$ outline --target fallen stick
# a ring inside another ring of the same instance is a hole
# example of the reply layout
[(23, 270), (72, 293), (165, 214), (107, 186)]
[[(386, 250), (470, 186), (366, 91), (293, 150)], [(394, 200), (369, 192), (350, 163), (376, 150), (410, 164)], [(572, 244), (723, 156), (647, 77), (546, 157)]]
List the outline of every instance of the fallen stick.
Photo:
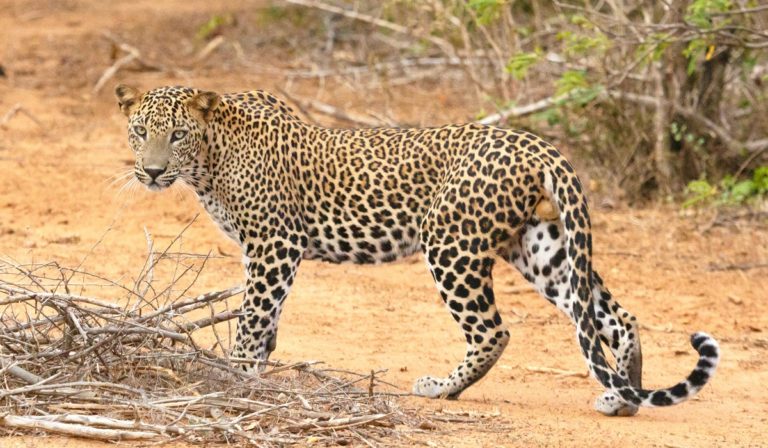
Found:
[(43, 126), (41, 122), (32, 114), (28, 111), (20, 104), (15, 104), (9, 111), (0, 118), (0, 126), (6, 125), (14, 116), (18, 114), (22, 114), (26, 116), (31, 120), (37, 125), (42, 128)]
[(547, 367), (533, 366), (527, 366), (524, 368), (528, 371), (535, 373), (554, 374), (559, 376), (574, 377), (580, 377), (585, 378), (589, 376), (588, 372), (580, 372)]
[(2, 371), (4, 371), (13, 376), (20, 379), (28, 384), (35, 384), (40, 383), (45, 379), (28, 371), (6, 360), (4, 357), (0, 356), (0, 367), (2, 367)]
[(103, 87), (120, 69), (134, 61), (138, 59), (138, 55), (130, 53), (118, 59), (109, 67), (105, 70), (95, 84), (92, 90), (94, 94), (98, 93)]
[(146, 61), (142, 56), (140, 51), (135, 47), (126, 43), (110, 32), (106, 31), (102, 35), (105, 39), (109, 40), (115, 48), (123, 51), (126, 55), (118, 59), (109, 67), (104, 71), (94, 86), (92, 90), (94, 94), (98, 93), (109, 80), (122, 68), (134, 61), (138, 62), (144, 70), (166, 71), (165, 68), (157, 64)]
[(270, 69), (262, 67), (258, 69), (264, 73), (288, 77), (307, 78), (320, 78), (338, 76), (360, 75), (368, 73), (372, 73), (389, 72), (395, 70), (403, 70), (412, 68), (427, 67), (431, 67), (443, 69), (447, 67), (456, 67), (461, 66), (465, 61), (476, 65), (479, 64), (487, 63), (487, 59), (483, 59), (473, 56), (466, 56), (462, 58), (456, 57), (431, 57), (409, 58), (402, 59), (395, 61), (381, 62), (368, 65), (356, 65), (327, 69), (298, 69), (290, 70)]
[(477, 418), (473, 417), (450, 416), (436, 415), (429, 417), (433, 420), (449, 423), (477, 423)]
[(25, 417), (13, 415), (2, 415), (0, 418), (0, 424), (8, 427), (41, 430), (54, 433), (93, 439), (109, 441), (122, 440), (147, 440), (156, 438), (160, 435), (154, 432), (138, 431), (133, 431), (118, 429), (112, 429), (96, 428), (80, 424), (72, 424), (38, 418)]
[(313, 109), (317, 112), (330, 116), (337, 119), (357, 125), (369, 127), (381, 127), (383, 123), (377, 120), (371, 120), (364, 117), (349, 114), (329, 104), (314, 100), (304, 100), (304, 106)]
[(175, 302), (165, 306), (151, 313), (145, 315), (137, 322), (146, 322), (158, 316), (169, 314), (173, 312), (177, 314), (183, 314), (188, 312), (205, 306), (209, 303), (217, 302), (242, 293), (244, 290), (244, 286), (235, 286), (228, 289), (214, 292), (205, 293), (189, 299)]
[(198, 65), (203, 62), (206, 58), (222, 45), (226, 40), (223, 35), (219, 35), (207, 43), (203, 49), (197, 54), (193, 60), (192, 65)]
[(674, 330), (671, 325), (672, 324), (668, 324), (664, 326), (641, 324), (640, 327), (641, 329), (646, 330), (660, 332), (669, 333), (674, 332)]
[(35, 298), (44, 300), (53, 299), (76, 302), (81, 302), (118, 311), (123, 311), (122, 307), (104, 301), (100, 299), (71, 294), (40, 292), (30, 291), (0, 283), (0, 290), (13, 294), (6, 299), (0, 301), (0, 306), (14, 303)]
[(242, 314), (238, 311), (225, 311), (216, 314), (212, 316), (200, 319), (196, 321), (188, 323), (184, 326), (185, 331), (191, 332), (222, 322), (238, 317)]
[(741, 271), (768, 267), (768, 263), (742, 263), (738, 264), (728, 264), (722, 265), (710, 264), (707, 271), (720, 271), (737, 270)]
[[(92, 388), (98, 388), (124, 392), (128, 392), (132, 395), (138, 396), (142, 396), (142, 391), (121, 384), (115, 383), (91, 381), (75, 381), (73, 382), (55, 384), (39, 383), (22, 387), (0, 391), (0, 399), (13, 395), (27, 394), (31, 392), (57, 395), (70, 396), (74, 395), (81, 396), (93, 396)], [(53, 377), (43, 380), (50, 381)], [(78, 389), (75, 387), (81, 387), (84, 389)]]
[[(726, 129), (695, 111), (668, 100), (650, 96), (615, 90), (602, 91), (596, 96), (595, 100), (603, 100), (608, 98), (621, 99), (654, 108), (665, 106), (671, 106), (674, 110), (687, 118), (698, 122), (707, 128), (721, 140), (733, 152), (744, 150), (751, 153), (760, 152), (768, 150), (768, 138), (742, 142), (731, 136)], [(533, 114), (559, 104), (572, 98), (579, 94), (584, 93), (583, 89), (578, 89), (563, 95), (549, 97), (527, 105), (508, 108), (477, 121), (477, 123), (487, 125), (495, 124), (503, 120), (511, 117), (515, 118)]]
[(183, 434), (185, 431), (179, 427), (149, 424), (134, 420), (122, 420), (95, 415), (69, 414), (55, 415), (41, 417), (29, 417), (29, 419), (86, 425), (90, 427), (97, 426), (115, 429), (124, 429), (131, 430), (150, 431), (162, 434), (162, 433)]
[[(241, 292), (243, 287), (185, 297), (203, 267), (193, 273), (190, 284), (182, 286), (175, 272), (167, 289), (179, 294), (175, 297), (147, 290), (157, 301), (142, 296), (146, 279), (146, 261), (137, 287), (109, 281), (116, 293), (102, 296), (119, 301), (120, 307), (105, 299), (58, 293), (60, 267), (55, 263), (18, 267), (5, 271), (0, 263), (0, 302), (18, 303), (23, 312), (17, 312), (15, 303), (0, 313), (0, 341), (4, 356), (0, 357), (0, 375), (6, 384), (0, 391), (0, 435), (46, 432), (102, 440), (147, 440), (162, 442), (173, 438), (192, 443), (269, 444), (296, 444), (311, 436), (330, 443), (358, 435), (375, 441), (383, 426), (399, 433), (409, 426), (404, 413), (391, 406), (390, 400), (399, 395), (381, 391), (378, 387), (385, 383), (378, 376), (348, 372), (340, 377), (314, 370), (312, 361), (293, 363), (263, 362), (275, 368), (257, 376), (245, 372), (236, 365), (240, 362), (254, 363), (254, 359), (229, 359), (226, 338), (216, 341), (221, 351), (196, 346), (195, 331), (240, 316), (237, 311), (221, 310), (221, 301)], [(164, 259), (165, 252), (149, 259), (149, 263), (174, 262), (175, 258)], [(275, 433), (282, 427), (293, 427), (295, 432)], [(69, 281), (69, 288), (81, 286)]]
[(350, 417), (331, 419), (323, 421), (316, 421), (304, 422), (297, 425), (293, 425), (282, 428), (281, 431), (293, 432), (297, 432), (305, 430), (324, 429), (337, 429), (362, 425), (369, 423), (388, 417), (390, 414), (374, 414), (364, 416)]

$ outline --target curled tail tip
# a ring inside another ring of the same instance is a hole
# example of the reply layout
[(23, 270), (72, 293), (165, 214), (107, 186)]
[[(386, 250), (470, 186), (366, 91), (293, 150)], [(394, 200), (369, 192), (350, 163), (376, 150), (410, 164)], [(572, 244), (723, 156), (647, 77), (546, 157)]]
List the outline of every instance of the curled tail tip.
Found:
[(709, 334), (704, 332), (697, 332), (692, 334), (690, 340), (693, 347), (701, 356), (711, 358), (719, 358), (720, 347), (716, 339)]
[(690, 385), (698, 389), (704, 386), (714, 374), (720, 361), (720, 348), (718, 342), (709, 334), (702, 332), (696, 332), (691, 337), (691, 344), (699, 355), (699, 360), (693, 372), (689, 375), (688, 380)]

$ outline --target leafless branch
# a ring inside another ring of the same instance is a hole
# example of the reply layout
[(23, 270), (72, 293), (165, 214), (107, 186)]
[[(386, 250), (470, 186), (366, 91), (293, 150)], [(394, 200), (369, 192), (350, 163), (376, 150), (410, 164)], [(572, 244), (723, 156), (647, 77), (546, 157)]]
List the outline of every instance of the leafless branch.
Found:
[[(371, 439), (384, 431), (405, 431), (415, 419), (395, 406), (396, 394), (386, 392), (390, 388), (377, 371), (370, 375), (315, 370), (315, 362), (282, 363), (274, 361), (264, 362), (269, 368), (261, 375), (248, 374), (237, 367), (241, 361), (252, 365), (253, 360), (231, 360), (227, 356), (228, 338), (215, 332), (215, 325), (239, 317), (239, 312), (222, 309), (221, 302), (244, 291), (239, 285), (225, 290), (175, 298), (161, 294), (151, 299), (138, 294), (152, 294), (152, 289), (130, 287), (109, 281), (98, 290), (117, 292), (119, 298), (133, 288), (124, 307), (111, 303), (114, 297), (99, 298), (56, 291), (62, 268), (58, 263), (23, 265), (0, 259), (0, 342), (0, 375), (4, 380), (0, 390), (0, 436), (21, 432), (45, 432), (102, 440), (148, 440), (160, 442), (176, 439), (198, 444), (225, 443), (270, 446), (300, 443), (310, 434), (332, 441), (353, 435)], [(152, 249), (154, 245), (147, 231), (148, 254), (142, 272), (160, 283), (161, 263), (178, 263), (182, 256), (165, 257)], [(201, 349), (196, 334), (213, 330), (219, 350)], [(185, 280), (183, 275), (174, 275), (168, 289), (187, 290), (189, 286), (173, 286)], [(202, 264), (208, 259), (192, 256), (190, 262)], [(206, 307), (211, 313), (203, 318), (198, 311)], [(68, 279), (69, 286), (78, 287), (75, 277)]]
[(378, 18), (316, 0), (283, 0), (288, 3), (305, 7), (317, 9), (336, 14), (339, 14), (351, 19), (371, 24), (397, 33), (416, 37), (427, 40), (432, 43), (443, 51), (443, 53), (451, 57), (455, 56), (455, 50), (451, 44), (446, 40), (429, 34), (417, 33), (413, 30), (407, 27)]

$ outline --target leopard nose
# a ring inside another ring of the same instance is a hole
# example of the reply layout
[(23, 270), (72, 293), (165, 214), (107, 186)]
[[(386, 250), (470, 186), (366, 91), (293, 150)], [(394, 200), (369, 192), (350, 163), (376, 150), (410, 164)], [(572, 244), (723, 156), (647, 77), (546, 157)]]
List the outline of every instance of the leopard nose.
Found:
[(155, 168), (145, 167), (144, 170), (145, 172), (153, 181), (158, 177), (164, 173), (166, 169), (164, 168)]

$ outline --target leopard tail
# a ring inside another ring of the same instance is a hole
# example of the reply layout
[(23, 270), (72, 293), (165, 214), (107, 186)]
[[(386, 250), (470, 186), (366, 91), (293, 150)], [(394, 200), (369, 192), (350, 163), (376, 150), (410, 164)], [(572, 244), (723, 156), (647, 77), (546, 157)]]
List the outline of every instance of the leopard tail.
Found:
[[(593, 304), (592, 283), (592, 247), (591, 226), (585, 196), (582, 187), (571, 166), (561, 155), (550, 152), (544, 158), (549, 162), (539, 175), (542, 185), (558, 209), (566, 237), (567, 257), (570, 268), (570, 295), (578, 299), (573, 301), (572, 312), (575, 319), (579, 344), (592, 376), (628, 404), (646, 407), (668, 406), (680, 403), (694, 396), (714, 376), (720, 357), (719, 345), (713, 337), (703, 332), (694, 333), (689, 340), (700, 357), (693, 371), (683, 380), (671, 387), (662, 389), (643, 389), (632, 387), (626, 378), (619, 376), (607, 362), (595, 325), (596, 318)], [(572, 175), (558, 177), (555, 172), (562, 174), (564, 170)]]

